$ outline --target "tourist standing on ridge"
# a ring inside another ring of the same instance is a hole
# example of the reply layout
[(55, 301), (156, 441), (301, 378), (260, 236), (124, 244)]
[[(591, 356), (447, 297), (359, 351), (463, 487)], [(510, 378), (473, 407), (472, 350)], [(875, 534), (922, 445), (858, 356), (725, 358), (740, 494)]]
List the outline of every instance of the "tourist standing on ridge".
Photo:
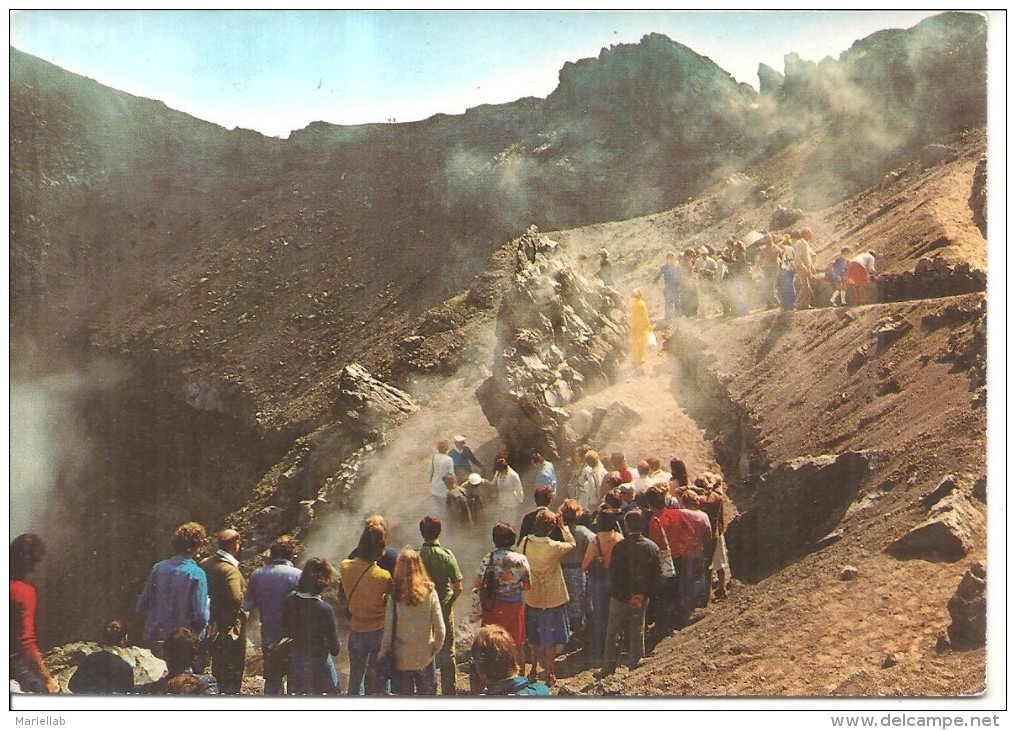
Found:
[(682, 297), (682, 310), (685, 317), (691, 318), (697, 316), (699, 303), (699, 286), (694, 268), (697, 255), (695, 246), (690, 246), (684, 250), (680, 264), (683, 268)]
[(653, 279), (653, 283), (658, 282), (662, 277), (664, 285), (664, 318), (683, 315), (681, 296), (682, 268), (674, 252), (667, 252), (666, 261)]
[(648, 309), (641, 289), (634, 289), (630, 306), (631, 318), (630, 326), (631, 348), (631, 355), (633, 363), (637, 366), (644, 364), (648, 337), (652, 330)]
[(211, 671), (218, 684), (220, 694), (229, 695), (239, 694), (245, 665), (247, 613), (242, 609), (246, 583), (239, 569), (239, 558), (241, 546), (241, 534), (233, 529), (226, 529), (216, 535), (218, 549), (216, 553), (203, 560), (200, 565), (207, 575), (210, 606), (209, 634), (211, 661)]
[(617, 666), (619, 654), (619, 644), (626, 630), (628, 638), (628, 666), (634, 670), (645, 655), (645, 637), (646, 615), (649, 598), (654, 593), (660, 573), (659, 547), (641, 533), (645, 516), (636, 509), (626, 515), (625, 522), (627, 537), (614, 548), (611, 563), (611, 594), (603, 662), (601, 669), (593, 675), (597, 680), (612, 675)]
[(45, 553), (45, 545), (41, 538), (32, 532), (18, 535), (11, 543), (9, 556), (10, 614), (10, 678), (23, 693), (58, 693), (59, 686), (48, 670), (40, 654), (36, 631), (37, 590), (27, 579), (41, 561)]
[(796, 299), (795, 278), (796, 269), (794, 248), (791, 244), (789, 236), (785, 235), (781, 242), (780, 267), (780, 294), (781, 310), (786, 311), (793, 311)]
[(609, 251), (604, 248), (599, 250), (599, 266), (596, 274), (603, 284), (609, 286), (614, 286), (614, 277), (612, 269), (612, 265), (609, 259)]
[(830, 301), (833, 306), (845, 306), (847, 302), (847, 288), (846, 275), (850, 263), (848, 258), (850, 251), (849, 247), (842, 247), (839, 254), (833, 262), (830, 268), (830, 272), (833, 280), (835, 289)]
[(763, 238), (763, 243), (756, 255), (756, 264), (760, 273), (758, 299), (764, 309), (769, 309), (780, 303), (780, 269), (781, 249), (777, 244), (772, 233), (767, 232)]
[(206, 538), (205, 527), (195, 522), (190, 522), (177, 527), (173, 537), (174, 557), (157, 563), (153, 568), (136, 606), (136, 612), (144, 618), (143, 639), (158, 657), (162, 657), (162, 643), (180, 626), (188, 628), (200, 639), (204, 637), (210, 615), (207, 574), (194, 561)]
[(484, 468), (475, 455), (469, 446), (466, 445), (466, 437), (462, 435), (457, 435), (453, 437), (454, 445), (447, 454), (452, 458), (454, 468), (454, 472), (459, 483), (465, 482), (472, 472)]
[(811, 246), (812, 230), (806, 227), (801, 229), (793, 246), (796, 266), (797, 282), (797, 297), (795, 303), (796, 309), (806, 309), (811, 307), (811, 301), (813, 292), (811, 279), (814, 273), (814, 265), (815, 253)]
[(455, 635), (453, 605), (463, 591), (463, 577), (453, 552), (439, 543), (442, 525), (438, 517), (426, 516), (420, 521), (419, 528), (424, 543), (418, 551), (428, 575), (434, 584), (446, 629), (444, 642), (436, 658), (437, 669), (440, 673), (441, 695), (454, 695), (456, 667), (455, 654)]
[(243, 609), (248, 612), (257, 610), (259, 618), (265, 683), (264, 695), (277, 696), (282, 694), (283, 680), (286, 674), (286, 663), (275, 648), (282, 636), (282, 615), (286, 596), (297, 587), (302, 572), (292, 564), (299, 550), (298, 542), (288, 534), (274, 540), (269, 550), (269, 562), (251, 575), (244, 598)]
[(348, 610), (350, 631), (347, 643), (349, 655), (349, 680), (347, 691), (349, 695), (383, 695), (382, 679), (378, 677), (378, 658), (383, 637), (385, 603), (391, 592), (393, 583), (391, 574), (377, 563), (386, 550), (386, 533), (378, 522), (368, 522), (363, 529), (354, 556), (342, 561), (340, 568), (340, 582)]

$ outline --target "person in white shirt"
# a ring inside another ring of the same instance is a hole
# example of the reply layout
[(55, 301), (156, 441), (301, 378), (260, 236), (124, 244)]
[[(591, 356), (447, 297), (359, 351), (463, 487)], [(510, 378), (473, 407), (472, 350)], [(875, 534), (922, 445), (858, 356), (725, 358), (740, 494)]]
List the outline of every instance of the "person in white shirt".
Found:
[(593, 513), (599, 505), (601, 494), (600, 490), (603, 479), (608, 472), (601, 462), (598, 453), (593, 450), (588, 450), (584, 457), (584, 464), (580, 476), (580, 482), (581, 492), (577, 499), (582, 507), (588, 512)]
[(872, 277), (876, 275), (875, 264), (875, 257), (873, 252), (867, 251), (856, 256), (848, 263), (846, 275), (846, 282), (849, 289), (849, 303), (854, 304), (867, 303), (869, 296), (869, 287)]
[(443, 508), (447, 494), (447, 489), (444, 478), (447, 473), (455, 477), (455, 471), (453, 459), (448, 453), (450, 446), (449, 440), (444, 439), (437, 442), (437, 453), (432, 456), (429, 473), (429, 479), (431, 483), (431, 493), (440, 508)]
[(524, 501), (523, 491), (520, 476), (508, 463), (507, 458), (499, 457), (495, 462), (494, 466), (495, 470), (492, 481), (496, 497), (495, 501), (498, 512), (494, 517), (498, 519), (504, 519), (509, 516), (513, 522)]

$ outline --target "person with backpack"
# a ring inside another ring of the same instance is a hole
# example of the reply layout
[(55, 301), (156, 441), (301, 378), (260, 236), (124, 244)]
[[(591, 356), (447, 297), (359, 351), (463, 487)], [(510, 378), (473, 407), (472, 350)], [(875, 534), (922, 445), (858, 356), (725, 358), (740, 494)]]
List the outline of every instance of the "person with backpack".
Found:
[(475, 636), (471, 650), (474, 672), (478, 679), (479, 694), (487, 696), (548, 696), (552, 693), (546, 683), (538, 681), (531, 681), (521, 675), (515, 651), (514, 638), (500, 625), (488, 625), (482, 627)]

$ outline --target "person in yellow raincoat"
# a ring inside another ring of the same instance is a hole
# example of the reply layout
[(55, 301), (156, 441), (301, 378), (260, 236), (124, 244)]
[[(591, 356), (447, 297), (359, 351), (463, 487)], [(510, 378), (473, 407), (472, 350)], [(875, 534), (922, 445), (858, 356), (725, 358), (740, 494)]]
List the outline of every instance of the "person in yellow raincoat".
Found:
[(646, 303), (641, 289), (635, 289), (631, 302), (631, 321), (630, 328), (632, 351), (632, 360), (637, 366), (645, 363), (645, 352), (647, 344), (647, 338), (651, 330), (651, 323)]

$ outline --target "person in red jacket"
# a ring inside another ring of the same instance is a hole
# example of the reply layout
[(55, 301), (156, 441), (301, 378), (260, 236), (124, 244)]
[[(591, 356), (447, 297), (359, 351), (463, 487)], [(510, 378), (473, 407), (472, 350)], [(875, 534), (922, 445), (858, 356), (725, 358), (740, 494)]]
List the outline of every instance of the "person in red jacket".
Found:
[(17, 536), (10, 546), (10, 676), (24, 693), (57, 693), (59, 689), (57, 682), (52, 678), (40, 654), (35, 626), (37, 599), (36, 588), (26, 580), (40, 562), (45, 552), (45, 546), (41, 538), (32, 532)]

